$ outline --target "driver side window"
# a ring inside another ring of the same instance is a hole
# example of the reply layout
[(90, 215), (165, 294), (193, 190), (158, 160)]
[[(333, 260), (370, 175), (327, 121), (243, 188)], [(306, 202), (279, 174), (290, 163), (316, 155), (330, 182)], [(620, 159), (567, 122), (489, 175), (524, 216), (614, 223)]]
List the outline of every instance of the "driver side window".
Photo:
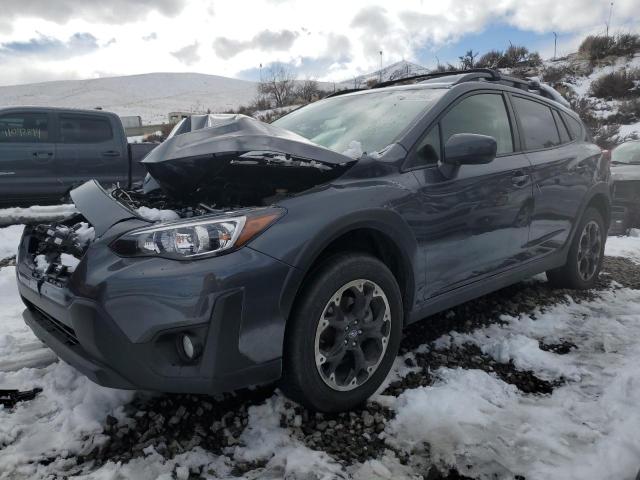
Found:
[(497, 155), (514, 152), (513, 141), (508, 113), (502, 95), (498, 94), (477, 94), (464, 99), (452, 108), (441, 121), (442, 138), (445, 143), (452, 135), (462, 133), (480, 134), (493, 137), (497, 143)]

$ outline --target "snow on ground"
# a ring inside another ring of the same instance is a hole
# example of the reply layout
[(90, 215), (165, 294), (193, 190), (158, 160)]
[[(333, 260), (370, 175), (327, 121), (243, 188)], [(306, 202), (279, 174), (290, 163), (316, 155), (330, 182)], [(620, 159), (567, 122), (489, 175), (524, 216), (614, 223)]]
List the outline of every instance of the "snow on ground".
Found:
[(0, 260), (14, 256), (16, 254), (18, 246), (24, 227), (24, 225), (12, 225), (4, 228), (0, 228)]
[[(499, 322), (466, 333), (450, 332), (432, 344), (420, 346), (397, 359), (387, 383), (420, 370), (410, 366), (415, 353), (431, 348), (446, 352), (452, 345), (473, 344), (499, 363), (512, 362), (518, 370), (530, 370), (540, 378), (559, 383), (550, 395), (526, 394), (494, 374), (474, 369), (439, 368), (433, 372), (435, 382), (426, 387), (408, 388), (399, 397), (377, 394), (372, 401), (391, 408), (395, 415), (378, 435), (390, 448), (376, 457), (345, 467), (326, 453), (306, 445), (289, 425), (302, 425), (300, 416), (278, 392), (248, 409), (247, 422), (234, 444), (219, 455), (196, 446), (171, 458), (158, 452), (160, 446), (151, 442), (140, 456), (127, 462), (109, 461), (97, 469), (89, 464), (79, 465), (76, 459), (106, 442), (105, 419), (109, 414), (122, 423), (135, 423), (135, 415), (125, 410), (135, 393), (99, 387), (56, 357), (34, 337), (22, 319), (23, 307), (15, 286), (15, 267), (0, 267), (0, 388), (44, 389), (34, 400), (18, 404), (13, 410), (0, 407), (0, 479), (43, 478), (70, 474), (89, 479), (135, 478), (140, 479), (187, 479), (192, 472), (211, 479), (236, 477), (235, 465), (257, 465), (241, 478), (333, 479), (338, 478), (372, 479), (415, 478), (426, 473), (425, 463), (432, 462), (446, 469), (453, 467), (472, 478), (513, 478), (517, 474), (529, 479), (633, 479), (640, 468), (640, 370), (640, 291), (615, 285), (595, 293), (593, 300), (576, 303), (568, 295), (565, 302), (517, 316), (502, 315)], [(606, 254), (627, 256), (640, 264), (640, 231), (628, 237), (609, 237)], [(15, 251), (21, 226), (0, 229), (0, 248)], [(551, 343), (564, 341), (576, 346), (564, 355), (540, 349), (540, 342)], [(407, 465), (399, 463), (398, 452), (409, 453)]]
[[(619, 289), (602, 292), (592, 303), (557, 305), (543, 313), (502, 318), (506, 325), (493, 325), (466, 335), (450, 334), (449, 340), (456, 343), (474, 343), (502, 364), (512, 359), (519, 370), (532, 370), (541, 378), (571, 380), (548, 396), (521, 395), (515, 387), (479, 370), (441, 369), (435, 373), (439, 379), (435, 385), (408, 391), (397, 399), (397, 416), (387, 429), (393, 441), (413, 451), (419, 451), (423, 442), (429, 442), (433, 459), (454, 466), (467, 475), (505, 478), (520, 474), (527, 478), (597, 479), (608, 478), (633, 478), (640, 467), (640, 411), (636, 407), (640, 392), (640, 290)], [(537, 341), (552, 341), (560, 338), (571, 342), (578, 347), (564, 356), (541, 350)]]
[(76, 210), (73, 204), (56, 205), (23, 207), (13, 207), (0, 209), (0, 227), (14, 224), (53, 221), (60, 220), (76, 212)]
[[(0, 406), (0, 478), (40, 478), (46, 476), (44, 465), (30, 464), (32, 460), (59, 456), (64, 457), (92, 447), (101, 441), (102, 422), (107, 413), (117, 415), (117, 409), (131, 398), (131, 393), (99, 387), (68, 365), (56, 360), (56, 356), (35, 337), (22, 319), (23, 306), (17, 291), (14, 267), (5, 267), (0, 269), (0, 371), (0, 388), (30, 389), (38, 387), (44, 390), (31, 402), (20, 404), (12, 411)], [(63, 458), (55, 462), (55, 468), (61, 468), (70, 461)]]

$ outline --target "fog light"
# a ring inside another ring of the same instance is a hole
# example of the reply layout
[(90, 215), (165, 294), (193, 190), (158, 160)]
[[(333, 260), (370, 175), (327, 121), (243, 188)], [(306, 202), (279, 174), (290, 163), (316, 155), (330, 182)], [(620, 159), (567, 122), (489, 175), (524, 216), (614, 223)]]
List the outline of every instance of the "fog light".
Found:
[(192, 338), (188, 333), (183, 333), (178, 336), (177, 341), (177, 345), (178, 351), (183, 360), (187, 362), (192, 362), (198, 358), (201, 352), (201, 348), (199, 343), (196, 338)]

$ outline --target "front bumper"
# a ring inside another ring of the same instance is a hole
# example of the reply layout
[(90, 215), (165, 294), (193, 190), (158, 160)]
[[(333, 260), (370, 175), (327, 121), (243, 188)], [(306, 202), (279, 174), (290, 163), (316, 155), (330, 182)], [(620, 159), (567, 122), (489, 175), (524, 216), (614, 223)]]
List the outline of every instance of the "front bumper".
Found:
[[(97, 383), (109, 387), (183, 393), (214, 393), (272, 381), (280, 377), (285, 315), (281, 307), (282, 287), (297, 270), (281, 262), (247, 247), (226, 255), (194, 261), (176, 261), (159, 258), (120, 258), (107, 247), (109, 234), (91, 246), (65, 285), (44, 280), (36, 274), (29, 251), (32, 243), (31, 230), (27, 227), (20, 246), (16, 271), (19, 291), (27, 307), (23, 317), (33, 332), (63, 359)], [(197, 362), (188, 365), (181, 360), (176, 349), (176, 336), (184, 331), (195, 337), (202, 343), (203, 351)], [(122, 228), (131, 228), (132, 221)]]

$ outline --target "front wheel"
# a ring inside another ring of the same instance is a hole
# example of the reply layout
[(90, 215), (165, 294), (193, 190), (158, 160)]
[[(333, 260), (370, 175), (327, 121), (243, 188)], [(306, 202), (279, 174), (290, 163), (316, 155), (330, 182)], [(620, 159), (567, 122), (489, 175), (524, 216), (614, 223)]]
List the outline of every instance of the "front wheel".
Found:
[(347, 410), (362, 403), (375, 392), (387, 375), (397, 354), (401, 336), (403, 314), (400, 290), (394, 276), (382, 262), (371, 256), (354, 253), (332, 257), (313, 273), (301, 293), (287, 328), (285, 351), (285, 369), (281, 387), (288, 396), (313, 410), (332, 412)]
[(600, 272), (604, 256), (604, 249), (607, 234), (602, 216), (596, 208), (588, 208), (585, 212), (576, 232), (569, 251), (566, 264), (562, 267), (547, 272), (547, 277), (550, 283), (555, 287), (579, 289), (586, 289), (594, 287)]

